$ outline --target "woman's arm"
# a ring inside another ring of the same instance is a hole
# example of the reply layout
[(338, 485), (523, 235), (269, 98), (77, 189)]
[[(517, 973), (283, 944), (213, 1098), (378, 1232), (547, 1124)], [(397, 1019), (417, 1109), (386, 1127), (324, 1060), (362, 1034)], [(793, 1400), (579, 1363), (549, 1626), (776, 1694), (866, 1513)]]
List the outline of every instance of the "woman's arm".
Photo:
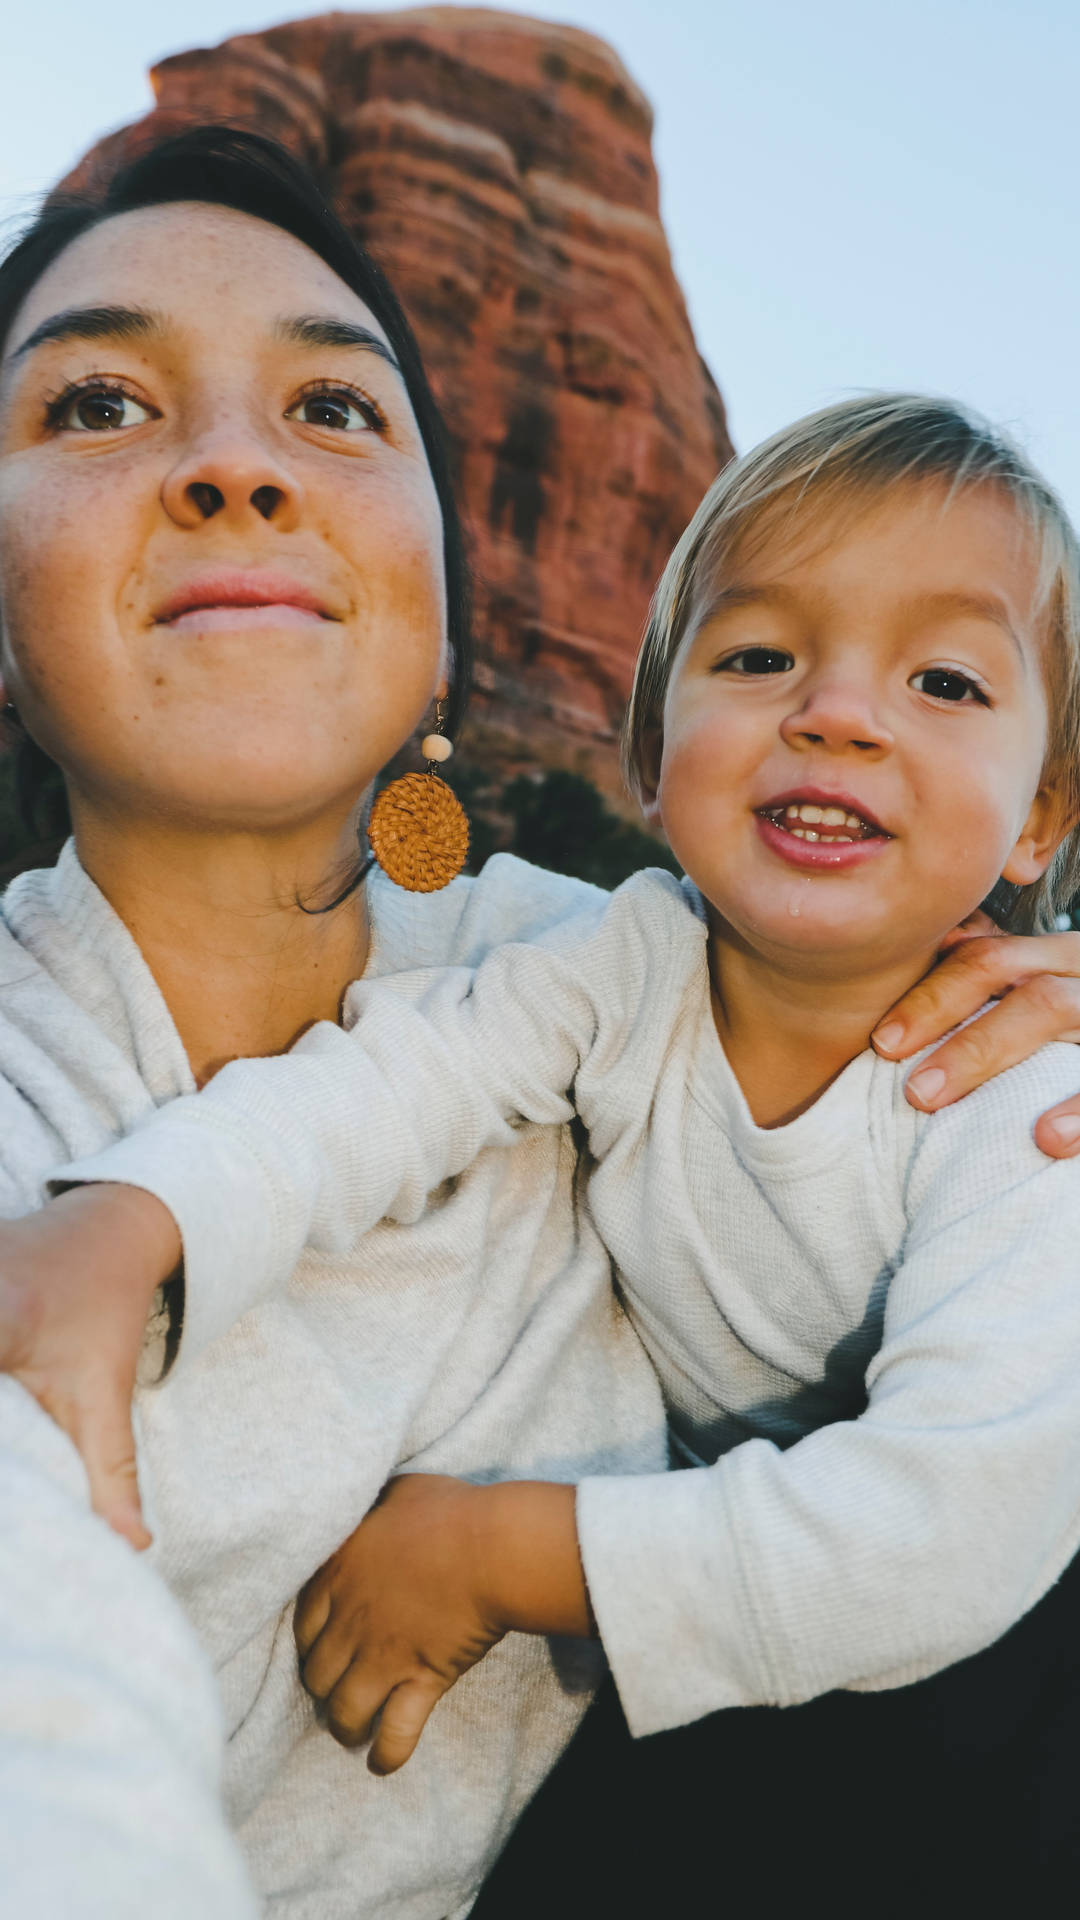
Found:
[(5, 1565), (0, 1588), (0, 1772), (5, 1786), (0, 1827), (0, 1884), (5, 1914), (54, 1920), (194, 1920), (254, 1920), (258, 1905), (220, 1803), (223, 1728), (212, 1672), (181, 1609), (157, 1576), (88, 1512), (86, 1478), (72, 1446), (12, 1380), (0, 1380), (0, 1527)]
[(180, 1241), (173, 1218), (157, 1200), (132, 1188), (87, 1186), (63, 1194), (38, 1213), (0, 1223), (0, 1370), (14, 1376), (76, 1444), (84, 1460), (94, 1509), (138, 1549), (150, 1544), (140, 1509), (130, 1408), (137, 1367), (155, 1292), (179, 1265)]

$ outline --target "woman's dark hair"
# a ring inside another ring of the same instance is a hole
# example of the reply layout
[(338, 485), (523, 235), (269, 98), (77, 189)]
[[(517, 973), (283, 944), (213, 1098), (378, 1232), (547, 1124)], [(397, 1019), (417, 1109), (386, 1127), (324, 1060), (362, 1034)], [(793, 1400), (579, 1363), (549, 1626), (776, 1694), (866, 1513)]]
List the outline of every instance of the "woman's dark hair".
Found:
[[(52, 263), (77, 239), (110, 217), (144, 208), (186, 201), (221, 206), (261, 219), (300, 240), (358, 295), (379, 322), (395, 355), (417, 421), (442, 514), (449, 642), (452, 666), (445, 730), (452, 734), (460, 723), (468, 693), (471, 667), (469, 584), (461, 527), (450, 476), (441, 420), (413, 333), (387, 277), (345, 227), (311, 173), (278, 144), (258, 134), (221, 126), (200, 126), (161, 140), (116, 170), (97, 193), (54, 195), (0, 264), (0, 355), (22, 302)], [(52, 761), (9, 715), (4, 718), (16, 751), (16, 791), (21, 813), (32, 832), (55, 835), (66, 829), (66, 801)]]

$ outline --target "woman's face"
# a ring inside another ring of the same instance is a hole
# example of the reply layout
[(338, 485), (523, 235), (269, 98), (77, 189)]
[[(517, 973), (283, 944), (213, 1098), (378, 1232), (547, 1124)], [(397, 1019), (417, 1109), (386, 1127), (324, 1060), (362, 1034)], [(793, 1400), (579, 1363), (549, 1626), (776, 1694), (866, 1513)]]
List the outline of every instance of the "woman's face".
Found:
[(0, 656), (5, 690), (31, 734), (61, 765), (82, 805), (236, 828), (273, 830), (349, 806), (418, 723), (447, 669), (441, 513), (417, 424), (384, 334), (368, 309), (317, 255), (276, 227), (227, 209), (185, 202), (116, 216), (74, 242), (37, 283), (14, 322), (0, 371)]

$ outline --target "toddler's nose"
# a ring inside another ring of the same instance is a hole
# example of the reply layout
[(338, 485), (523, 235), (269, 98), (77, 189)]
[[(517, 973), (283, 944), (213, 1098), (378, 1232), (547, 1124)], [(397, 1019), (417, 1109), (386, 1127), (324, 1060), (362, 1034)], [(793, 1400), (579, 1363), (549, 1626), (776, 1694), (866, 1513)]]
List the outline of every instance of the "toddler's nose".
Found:
[(893, 745), (893, 736), (880, 715), (868, 690), (849, 680), (832, 680), (809, 688), (798, 710), (787, 716), (781, 724), (781, 734), (787, 744), (801, 750), (815, 746), (832, 753), (857, 752), (864, 754), (882, 754)]

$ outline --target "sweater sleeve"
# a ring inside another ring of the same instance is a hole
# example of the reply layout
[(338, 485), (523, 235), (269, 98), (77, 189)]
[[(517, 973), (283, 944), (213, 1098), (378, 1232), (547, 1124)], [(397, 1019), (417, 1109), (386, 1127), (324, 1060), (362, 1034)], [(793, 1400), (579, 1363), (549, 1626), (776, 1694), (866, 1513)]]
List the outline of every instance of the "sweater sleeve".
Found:
[(1080, 1431), (1076, 1397), (1080, 1360), (1080, 1164), (1044, 1161), (1030, 1139), (1030, 1122), (1076, 1080), (1071, 1058), (1063, 1078), (1045, 1075), (1032, 1061), (936, 1118), (924, 1133), (909, 1176), (907, 1245), (889, 1288), (882, 1344), (867, 1374), (868, 1405), (860, 1418), (819, 1429), (783, 1452), (764, 1438), (744, 1442), (711, 1466), (660, 1476), (585, 1481), (578, 1492), (578, 1527), (592, 1604), (632, 1730), (639, 1737), (736, 1705), (792, 1705), (835, 1688), (878, 1689), (913, 1682), (989, 1646), (1037, 1601), (1063, 1572), (1080, 1544)]
[(559, 1123), (573, 1114), (573, 1085), (581, 1061), (610, 1072), (622, 1058), (648, 976), (665, 962), (665, 928), (694, 920), (673, 881), (648, 874), (533, 944), (497, 947), (479, 967), (427, 970), (354, 985), (347, 996), (348, 1031), (324, 1022), (309, 1030), (286, 1057), (233, 1062), (204, 1091), (161, 1107), (121, 1142), (53, 1174), (53, 1182), (118, 1181), (142, 1187), (163, 1201), (178, 1222), (184, 1246), (185, 1298), (181, 1358), (188, 1357), (287, 1281), (304, 1246), (341, 1256), (380, 1218), (414, 1223), (437, 1185), (463, 1171), (485, 1147), (513, 1142), (512, 1120)]
[(0, 1585), (0, 1775), (4, 1810), (0, 1828), (0, 1880), (5, 1914), (98, 1920), (255, 1920), (256, 1901), (222, 1811), (219, 1780), (224, 1736), (212, 1674), (179, 1607), (151, 1569), (89, 1511), (85, 1473), (71, 1443), (16, 1382), (0, 1379), (0, 1520), (5, 1546), (4, 1578)]

